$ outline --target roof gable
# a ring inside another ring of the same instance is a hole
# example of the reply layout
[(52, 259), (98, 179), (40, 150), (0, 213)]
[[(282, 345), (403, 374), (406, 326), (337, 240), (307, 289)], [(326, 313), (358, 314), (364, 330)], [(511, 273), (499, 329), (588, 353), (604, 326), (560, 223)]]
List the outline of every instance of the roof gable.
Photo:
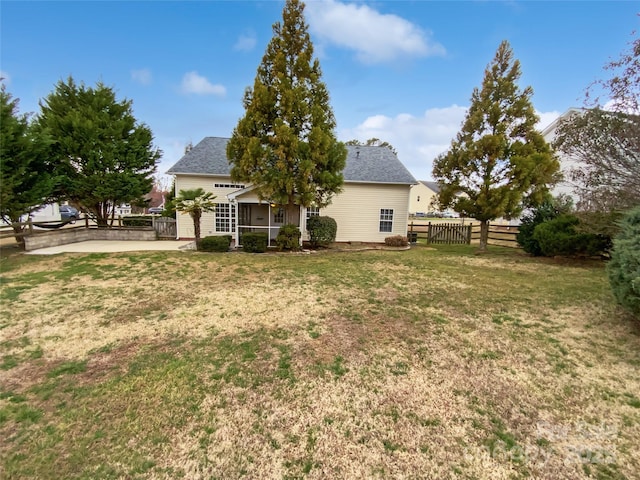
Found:
[[(343, 171), (345, 182), (380, 183), (411, 184), (417, 183), (415, 179), (392, 151), (388, 147), (376, 146), (346, 146), (348, 151), (345, 169)], [(231, 166), (227, 160), (226, 149), (229, 138), (213, 137), (205, 137), (168, 170), (167, 174), (178, 175), (207, 175), (230, 176)]]
[(439, 193), (440, 189), (438, 182), (432, 181), (420, 181), (421, 185), (422, 184), (431, 190), (435, 193)]
[(226, 155), (226, 146), (229, 139), (217, 137), (206, 137), (185, 154), (182, 158), (165, 173), (170, 174), (215, 175), (230, 176), (230, 167)]

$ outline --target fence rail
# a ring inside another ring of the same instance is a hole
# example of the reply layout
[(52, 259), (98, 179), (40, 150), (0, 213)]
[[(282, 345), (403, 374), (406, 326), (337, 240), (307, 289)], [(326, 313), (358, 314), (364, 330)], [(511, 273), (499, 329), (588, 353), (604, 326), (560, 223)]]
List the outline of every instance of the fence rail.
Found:
[[(31, 218), (24, 222), (18, 222), (0, 225), (0, 239), (25, 237), (35, 235), (42, 235), (52, 231), (78, 229), (95, 229), (99, 227), (87, 217), (83, 217), (79, 219), (71, 221), (67, 220), (63, 221), (33, 221)], [(122, 229), (132, 230), (153, 228), (158, 233), (158, 238), (167, 239), (176, 239), (176, 220), (171, 218), (159, 217), (154, 217), (149, 218), (145, 217), (117, 217), (113, 219), (113, 224), (106, 228), (115, 230)], [(134, 219), (133, 224), (128, 224), (127, 219)], [(14, 227), (21, 231), (16, 232)]]
[[(472, 222), (458, 223), (436, 223), (420, 224), (412, 222), (408, 226), (409, 236), (418, 239), (426, 240), (427, 244), (470, 244), (479, 243), (480, 237), (480, 224)], [(491, 245), (519, 248), (516, 238), (519, 230), (517, 226), (495, 225), (490, 224), (488, 242)]]

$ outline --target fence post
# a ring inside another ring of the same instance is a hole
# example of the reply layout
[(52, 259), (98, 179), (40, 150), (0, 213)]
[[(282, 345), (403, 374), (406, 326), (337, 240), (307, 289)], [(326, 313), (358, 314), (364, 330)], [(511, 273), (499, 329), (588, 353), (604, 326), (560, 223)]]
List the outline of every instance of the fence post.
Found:
[(431, 242), (431, 225), (432, 225), (430, 221), (429, 220), (427, 227), (427, 244), (430, 244)]
[(33, 222), (31, 217), (29, 215), (28, 221), (27, 219), (28, 226), (28, 230), (30, 235), (33, 235), (34, 231), (33, 230)]

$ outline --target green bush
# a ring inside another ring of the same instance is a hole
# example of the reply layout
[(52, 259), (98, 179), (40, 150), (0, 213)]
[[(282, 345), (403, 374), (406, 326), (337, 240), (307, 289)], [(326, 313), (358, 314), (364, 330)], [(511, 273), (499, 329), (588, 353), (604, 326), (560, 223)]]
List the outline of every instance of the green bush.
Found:
[(227, 252), (230, 248), (232, 236), (228, 235), (222, 236), (208, 236), (201, 239), (197, 246), (198, 251), (213, 252)]
[(307, 231), (309, 232), (310, 244), (313, 248), (325, 247), (334, 242), (337, 234), (337, 223), (333, 218), (326, 216), (313, 216), (307, 219)]
[(243, 251), (250, 253), (262, 253), (267, 250), (268, 242), (268, 234), (265, 232), (250, 232), (242, 234), (241, 241)]
[(640, 318), (640, 207), (636, 207), (625, 216), (620, 224), (620, 231), (613, 241), (613, 248), (611, 252), (611, 258), (607, 270), (611, 288), (619, 304), (633, 313), (636, 317)]
[(518, 244), (522, 247), (524, 251), (535, 256), (544, 255), (538, 242), (534, 237), (535, 228), (539, 225), (555, 218), (562, 214), (568, 213), (572, 208), (572, 200), (563, 197), (553, 198), (550, 197), (538, 206), (532, 209), (529, 213), (522, 216), (518, 234), (516, 237)]
[(396, 247), (407, 246), (408, 244), (408, 238), (400, 235), (396, 235), (394, 236), (386, 237), (385, 240), (385, 245), (390, 246)]
[(280, 227), (279, 232), (276, 238), (276, 244), (280, 250), (298, 250), (300, 247), (300, 241), (301, 233), (299, 228), (295, 225), (291, 224), (287, 224)]
[(151, 216), (132, 216), (128, 217), (122, 217), (122, 225), (126, 227), (149, 227), (153, 225), (153, 220)]
[(537, 225), (534, 230), (533, 238), (538, 244), (542, 255), (548, 256), (565, 255), (563, 256), (580, 255), (595, 255), (600, 254), (607, 249), (607, 239), (601, 236), (593, 234), (579, 232), (577, 228), (579, 224), (579, 220), (575, 215), (563, 214), (555, 218)]

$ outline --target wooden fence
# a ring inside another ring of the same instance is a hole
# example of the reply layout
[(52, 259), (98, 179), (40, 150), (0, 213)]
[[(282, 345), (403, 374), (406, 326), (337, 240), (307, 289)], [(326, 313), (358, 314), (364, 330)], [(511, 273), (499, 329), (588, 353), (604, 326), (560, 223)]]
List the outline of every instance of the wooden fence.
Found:
[(177, 235), (177, 224), (175, 219), (168, 217), (163, 217), (155, 218), (154, 216), (153, 222), (153, 226), (157, 234), (159, 239), (176, 239)]
[[(8, 224), (0, 225), (0, 239), (23, 237), (42, 234), (55, 230), (64, 229), (89, 229), (98, 227), (87, 217), (83, 217), (75, 221), (33, 221), (30, 217), (27, 221)], [(118, 217), (114, 218), (113, 224), (108, 227), (110, 229), (125, 229), (146, 228), (153, 227), (160, 239), (176, 239), (176, 220), (171, 218), (154, 216), (150, 218), (144, 217), (139, 218), (133, 217)], [(136, 218), (135, 225), (126, 225), (124, 218)], [(13, 228), (14, 226), (21, 229), (21, 233), (16, 233)]]
[[(491, 225), (490, 223), (489, 229), (488, 244), (491, 245), (502, 246), (516, 248), (521, 248), (516, 239), (519, 232), (518, 226), (496, 225)], [(471, 241), (473, 243), (479, 243), (480, 239), (480, 223), (473, 225)]]
[[(429, 244), (470, 244), (479, 243), (480, 237), (480, 224), (467, 221), (463, 223), (459, 222), (444, 222), (423, 224), (411, 222), (408, 226), (408, 232), (410, 239), (417, 240), (424, 240)], [(520, 248), (516, 240), (518, 230), (518, 226), (496, 225), (490, 225), (488, 241), (489, 245), (503, 246), (515, 248)]]
[[(56, 230), (62, 228), (88, 228), (88, 219), (80, 219), (78, 222), (85, 220), (79, 224), (76, 224), (77, 221), (40, 221), (35, 222), (30, 218), (25, 222), (19, 222), (11, 224), (0, 225), (0, 239), (15, 237), (21, 237), (46, 233), (47, 231)], [(17, 234), (14, 230), (14, 226), (22, 230)]]

